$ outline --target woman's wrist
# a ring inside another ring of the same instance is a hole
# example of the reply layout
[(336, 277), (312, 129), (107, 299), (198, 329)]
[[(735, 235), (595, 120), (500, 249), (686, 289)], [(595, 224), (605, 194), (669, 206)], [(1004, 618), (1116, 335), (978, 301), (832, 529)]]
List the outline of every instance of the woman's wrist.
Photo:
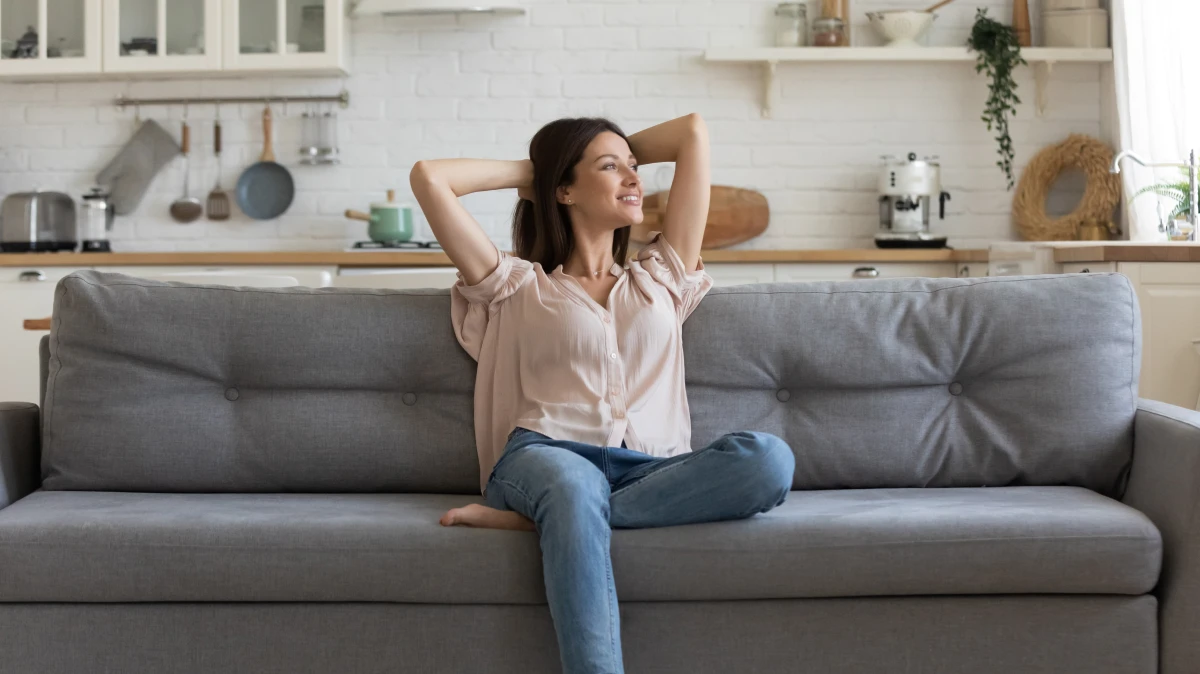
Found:
[(640, 165), (645, 165), (664, 162), (673, 162), (677, 160), (679, 150), (685, 141), (694, 134), (706, 132), (705, 122), (698, 114), (692, 113), (664, 122), (628, 136), (630, 147)]

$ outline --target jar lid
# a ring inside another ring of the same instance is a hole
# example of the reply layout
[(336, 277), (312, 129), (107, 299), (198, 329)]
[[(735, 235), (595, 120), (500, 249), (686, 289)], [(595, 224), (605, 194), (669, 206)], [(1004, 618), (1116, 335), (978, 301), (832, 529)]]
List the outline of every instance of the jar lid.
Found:
[(775, 9), (776, 16), (785, 15), (795, 16), (800, 15), (807, 16), (807, 6), (803, 3), (781, 3)]
[(835, 17), (824, 17), (814, 20), (814, 26), (823, 26), (831, 28), (840, 28), (844, 26), (844, 22), (841, 18)]

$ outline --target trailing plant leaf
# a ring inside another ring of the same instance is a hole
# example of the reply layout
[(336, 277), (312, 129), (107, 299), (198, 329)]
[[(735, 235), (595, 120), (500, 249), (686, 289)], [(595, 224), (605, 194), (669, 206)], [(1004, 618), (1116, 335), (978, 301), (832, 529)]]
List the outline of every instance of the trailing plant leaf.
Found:
[(1170, 201), (1172, 209), (1168, 216), (1168, 220), (1189, 214), (1191, 209), (1191, 195), (1188, 169), (1180, 169), (1184, 180), (1162, 182), (1150, 185), (1139, 190), (1135, 193), (1134, 198), (1147, 194), (1154, 194)]
[(997, 163), (1007, 177), (1008, 189), (1012, 189), (1015, 183), (1012, 171), (1014, 156), (1013, 146), (1008, 127), (1008, 116), (1016, 114), (1016, 105), (1021, 103), (1016, 91), (1018, 87), (1014, 77), (1016, 66), (1027, 64), (1021, 54), (1021, 48), (1016, 34), (1012, 27), (1000, 23), (988, 17), (986, 8), (979, 8), (967, 45), (978, 53), (975, 71), (986, 73), (989, 78), (989, 96), (981, 119), (985, 122), (989, 131), (995, 131), (1000, 159)]

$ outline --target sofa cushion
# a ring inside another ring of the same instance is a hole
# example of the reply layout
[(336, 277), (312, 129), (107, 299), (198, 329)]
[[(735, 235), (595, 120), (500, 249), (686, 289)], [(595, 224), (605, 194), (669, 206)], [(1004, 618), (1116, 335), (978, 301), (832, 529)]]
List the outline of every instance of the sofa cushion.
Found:
[[(796, 489), (1073, 485), (1119, 496), (1130, 464), (1142, 332), (1131, 282), (1119, 273), (1024, 277), (907, 279), (714, 287), (683, 327), (694, 448), (734, 430), (766, 431), (782, 437), (796, 452)], [(97, 271), (79, 271), (57, 285), (46, 396), (42, 471), (45, 489), (207, 492), (417, 492), (479, 494), (472, 399), (475, 364), (452, 336), (448, 291), (284, 288), (260, 289), (159, 282)]]
[[(443, 527), (436, 520), (445, 510), (473, 499), (444, 495), (291, 494), (257, 495), (124, 493), (39, 491), (0, 512), (0, 602), (262, 601), (372, 601), (450, 603), (544, 603), (540, 550), (536, 533)], [(1162, 544), (1157, 530), (1142, 513), (1093, 492), (1073, 487), (1026, 487), (1022, 488), (908, 489), (793, 492), (782, 506), (746, 520), (638, 530), (615, 529), (612, 540), (614, 572), (621, 601), (718, 600), (889, 595), (1079, 593), (1098, 594), (1143, 594), (1153, 588), (1159, 576)]]

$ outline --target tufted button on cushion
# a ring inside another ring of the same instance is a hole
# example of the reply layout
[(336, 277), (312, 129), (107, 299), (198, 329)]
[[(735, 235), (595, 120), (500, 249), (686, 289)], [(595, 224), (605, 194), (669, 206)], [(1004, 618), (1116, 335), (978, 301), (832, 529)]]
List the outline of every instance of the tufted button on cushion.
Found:
[(235, 388), (231, 387), (226, 389), (225, 394), (225, 398), (230, 401), (235, 401), (240, 397), (239, 391)]
[(776, 394), (777, 399), (781, 402), (787, 402), (790, 398), (790, 392), (786, 389), (780, 389)]
[(963, 389), (961, 383), (957, 382), (952, 382), (949, 387), (949, 391), (952, 395), (957, 396), (961, 394)]
[(417, 397), (414, 393), (409, 392), (403, 394), (402, 399), (405, 404), (410, 406), (415, 404)]

